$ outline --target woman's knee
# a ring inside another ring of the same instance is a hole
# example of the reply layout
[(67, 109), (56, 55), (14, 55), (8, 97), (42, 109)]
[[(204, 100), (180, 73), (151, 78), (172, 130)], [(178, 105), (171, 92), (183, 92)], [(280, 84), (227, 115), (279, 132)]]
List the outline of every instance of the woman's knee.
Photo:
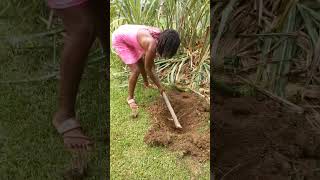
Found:
[[(95, 25), (90, 15), (88, 14), (82, 14), (84, 15), (80, 15), (77, 19), (71, 17), (66, 20), (65, 19), (64, 26), (67, 32), (68, 36), (74, 39), (75, 37), (77, 40), (84, 39), (93, 39), (95, 36)], [(70, 21), (73, 19), (75, 21)]]
[(95, 36), (95, 22), (94, 24), (95, 19), (93, 15), (92, 11), (89, 6), (76, 6), (74, 7), (68, 8), (66, 9), (56, 10), (57, 15), (62, 19), (64, 26), (69, 36), (80, 35), (84, 36), (85, 37), (91, 37)]
[(79, 37), (84, 38), (88, 38), (93, 39), (95, 36), (95, 27), (93, 23), (89, 21), (84, 21), (79, 24), (75, 24), (71, 33), (73, 33), (73, 35)]
[(139, 75), (141, 71), (140, 70), (138, 66), (136, 65), (132, 65), (134, 66), (131, 66), (130, 70), (131, 68), (131, 74), (135, 75)]

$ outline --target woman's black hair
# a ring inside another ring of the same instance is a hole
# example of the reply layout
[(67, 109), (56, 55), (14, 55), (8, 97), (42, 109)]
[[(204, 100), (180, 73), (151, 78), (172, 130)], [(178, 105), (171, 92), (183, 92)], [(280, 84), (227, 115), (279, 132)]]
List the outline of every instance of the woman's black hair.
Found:
[(168, 29), (162, 32), (161, 32), (159, 37), (157, 47), (157, 51), (160, 55), (160, 56), (165, 58), (169, 58), (173, 57), (176, 53), (179, 47), (180, 43), (180, 39), (179, 35), (177, 31), (170, 29)]

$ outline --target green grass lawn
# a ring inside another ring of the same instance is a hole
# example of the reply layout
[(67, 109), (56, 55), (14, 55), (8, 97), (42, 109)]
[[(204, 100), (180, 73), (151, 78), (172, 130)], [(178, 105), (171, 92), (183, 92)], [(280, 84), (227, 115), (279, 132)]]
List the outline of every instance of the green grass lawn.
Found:
[[(59, 179), (59, 175), (69, 163), (70, 155), (64, 151), (62, 140), (51, 124), (52, 116), (56, 109), (57, 99), (57, 81), (53, 80), (52, 81), (33, 83), (29, 83), (14, 85), (0, 85), (0, 115), (1, 119), (0, 124), (0, 179), (6, 180), (17, 179), (50, 179), (54, 180)], [(99, 84), (103, 83), (103, 74), (99, 72), (99, 66), (97, 63), (96, 67), (92, 67), (86, 71), (86, 75), (82, 82), (78, 106), (78, 114), (81, 120), (83, 126), (91, 137), (95, 140), (95, 150), (92, 155), (94, 157), (90, 163), (91, 171), (91, 175), (89, 179), (95, 180), (104, 177), (106, 162), (105, 148), (106, 148), (104, 131), (103, 131), (106, 114), (104, 110), (106, 106), (102, 104), (101, 99), (107, 95), (103, 91), (99, 92)], [(19, 66), (16, 63), (11, 66)]]
[[(62, 179), (60, 175), (69, 164), (70, 155), (64, 151), (62, 140), (51, 124), (52, 115), (56, 109), (56, 91), (57, 81), (48, 82), (6, 86), (0, 85), (0, 115), (1, 119), (0, 124), (0, 180), (22, 179), (39, 180), (45, 179), (52, 180)], [(104, 124), (106, 113), (102, 110), (103, 106), (101, 104), (98, 90), (99, 80), (98, 76), (103, 76), (93, 69), (87, 72), (89, 76), (82, 82), (81, 93), (78, 114), (82, 121), (83, 126), (91, 137), (95, 140), (95, 149), (92, 155), (92, 159), (89, 165), (91, 168), (89, 179), (95, 180), (105, 178), (106, 156), (105, 152), (106, 144), (102, 129)]]
[[(70, 163), (70, 154), (64, 150), (62, 138), (58, 134), (51, 124), (52, 116), (56, 109), (57, 105), (57, 94), (58, 80), (49, 80), (47, 81), (33, 82), (13, 84), (0, 84), (0, 179), (3, 180), (57, 180), (62, 179), (61, 174)], [(94, 139), (95, 143), (95, 149), (92, 154), (92, 158), (89, 165), (90, 169), (90, 175), (89, 179), (93, 180), (102, 179), (106, 176), (106, 137), (104, 127), (105, 127), (106, 107), (105, 100), (106, 94), (103, 67), (103, 60), (87, 68), (82, 82), (81, 83), (77, 113), (81, 120), (82, 124), (88, 135)], [(15, 80), (19, 80), (29, 78), (37, 78), (54, 72), (53, 66), (58, 66), (59, 52), (61, 49), (61, 38), (59, 35), (57, 38), (57, 57), (55, 61), (53, 58), (53, 46), (54, 42), (52, 37), (43, 37), (15, 44), (11, 44), (0, 39), (0, 81)], [(31, 6), (25, 6), (27, 14), (18, 9), (16, 16), (13, 16), (14, 12), (13, 6), (9, 8), (10, 13), (7, 18), (6, 12), (0, 17), (0, 38), (7, 37), (18, 37), (22, 35), (46, 31), (45, 25), (39, 21), (39, 15), (46, 9), (30, 11)], [(101, 55), (98, 52), (90, 56), (90, 60)]]
[(199, 164), (190, 159), (182, 159), (174, 153), (160, 147), (150, 147), (143, 142), (144, 136), (148, 129), (150, 124), (150, 117), (145, 108), (160, 95), (157, 90), (144, 90), (141, 83), (137, 85), (136, 94), (136, 101), (140, 106), (139, 117), (136, 119), (130, 119), (130, 107), (126, 104), (127, 92), (127, 87), (122, 85), (127, 84), (127, 80), (126, 76), (120, 76), (122, 70), (120, 60), (112, 54), (111, 59), (110, 107), (110, 114), (111, 118), (110, 123), (110, 143), (111, 179), (188, 179), (192, 178), (199, 179), (209, 179), (209, 163), (202, 165)]

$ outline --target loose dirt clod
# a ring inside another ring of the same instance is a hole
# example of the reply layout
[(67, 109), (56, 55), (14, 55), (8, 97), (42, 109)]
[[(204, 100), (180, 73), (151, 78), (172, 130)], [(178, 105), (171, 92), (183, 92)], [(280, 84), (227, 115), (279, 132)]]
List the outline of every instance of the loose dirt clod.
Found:
[(218, 180), (222, 178), (225, 180), (249, 180), (253, 179), (268, 180), (307, 179), (320, 179), (320, 175), (318, 170), (319, 166), (319, 153), (320, 137), (310, 126), (304, 116), (287, 112), (278, 104), (270, 100), (265, 100), (260, 102), (254, 97), (238, 97), (238, 98), (222, 95), (215, 93), (213, 108), (214, 110), (214, 124), (215, 128), (213, 141), (215, 149), (211, 149), (214, 153), (214, 169)]
[(171, 150), (180, 152), (182, 156), (190, 155), (196, 160), (201, 162), (209, 160), (210, 150), (210, 140), (209, 117), (209, 106), (206, 101), (201, 99), (197, 95), (189, 93), (172, 91), (167, 93), (171, 104), (177, 116), (182, 127), (182, 129), (177, 129), (171, 119), (172, 117), (164, 101), (161, 97), (155, 102), (151, 106), (149, 109), (152, 117), (151, 126), (144, 139), (147, 144), (151, 145), (168, 147)]

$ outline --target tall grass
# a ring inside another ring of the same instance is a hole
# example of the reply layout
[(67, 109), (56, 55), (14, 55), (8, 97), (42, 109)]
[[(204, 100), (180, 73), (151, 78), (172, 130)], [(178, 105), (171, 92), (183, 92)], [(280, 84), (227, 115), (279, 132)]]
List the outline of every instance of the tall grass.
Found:
[[(255, 84), (265, 88), (282, 97), (286, 97), (286, 91), (290, 75), (301, 71), (308, 80), (304, 82), (307, 85), (316, 83), (318, 78), (315, 75), (319, 68), (319, 58), (317, 58), (317, 53), (316, 46), (319, 41), (320, 21), (320, 5), (319, 1), (310, 1), (290, 0), (286, 1), (280, 0), (262, 0), (258, 1), (252, 0), (248, 1), (242, 0), (236, 0), (227, 2), (215, 2), (220, 9), (220, 13), (216, 9), (216, 20), (214, 24), (214, 34), (217, 34), (213, 45), (214, 53), (214, 61), (218, 64), (226, 64), (228, 58), (238, 62), (233, 64), (234, 72), (238, 73), (245, 72), (250, 75), (254, 74), (255, 78)], [(226, 20), (225, 15), (231, 16)]]
[(161, 59), (157, 60), (158, 70), (161, 74), (161, 78), (171, 84), (182, 85), (196, 90), (200, 88), (208, 88), (210, 80), (210, 0), (191, 0), (181, 1), (169, 0), (165, 1), (151, 0), (113, 0), (111, 3), (111, 31), (112, 31), (122, 24), (141, 24), (158, 27), (162, 29), (172, 28), (178, 31), (181, 37), (181, 47), (177, 55), (170, 59)]

